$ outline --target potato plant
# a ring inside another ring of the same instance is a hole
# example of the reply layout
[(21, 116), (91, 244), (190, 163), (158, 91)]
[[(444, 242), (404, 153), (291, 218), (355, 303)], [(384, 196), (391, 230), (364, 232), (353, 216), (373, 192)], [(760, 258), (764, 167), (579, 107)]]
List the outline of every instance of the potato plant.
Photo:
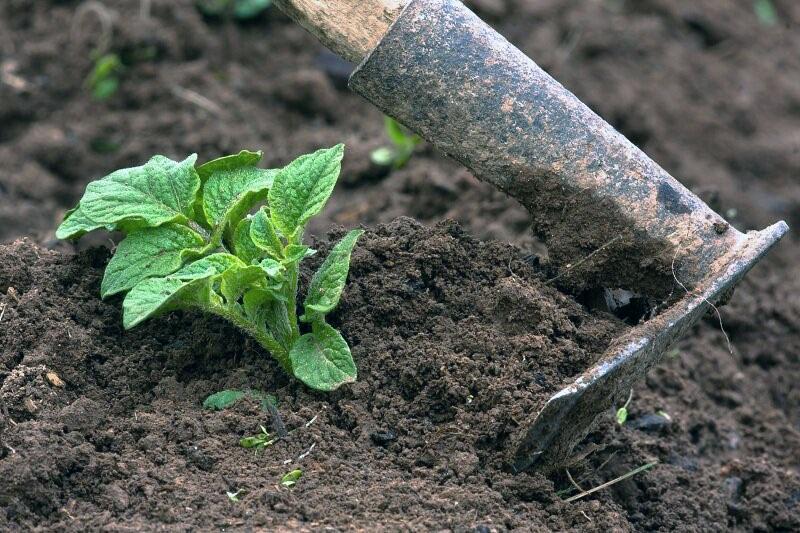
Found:
[[(348, 345), (339, 332), (326, 322), (326, 315), (336, 308), (348, 275), (351, 252), (362, 231), (352, 230), (336, 244), (312, 279), (303, 304), (303, 314), (297, 314), (299, 263), (316, 252), (302, 242), (308, 220), (320, 213), (333, 190), (341, 168), (343, 144), (299, 157), (281, 169), (258, 169), (261, 153), (246, 150), (196, 166), (196, 154), (178, 162), (157, 154), (142, 166), (120, 170), (89, 184), (78, 205), (67, 213), (57, 232), (58, 238), (73, 239), (95, 229), (118, 230), (126, 234), (108, 265), (101, 286), (102, 298), (126, 292), (123, 304), (123, 325), (127, 330), (152, 317), (177, 309), (196, 309), (225, 318), (258, 341), (286, 370), (311, 388), (328, 391), (355, 380), (357, 371)], [(307, 332), (300, 331), (300, 322), (308, 324)]]

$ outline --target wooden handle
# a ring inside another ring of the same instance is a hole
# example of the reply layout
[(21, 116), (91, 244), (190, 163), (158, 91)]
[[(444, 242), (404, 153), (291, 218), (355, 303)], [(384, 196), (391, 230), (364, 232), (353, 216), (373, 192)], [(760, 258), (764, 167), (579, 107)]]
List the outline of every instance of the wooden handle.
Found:
[(290, 17), (319, 39), (325, 46), (348, 61), (358, 63), (375, 47), (404, 7), (411, 0), (275, 0), (275, 4)]

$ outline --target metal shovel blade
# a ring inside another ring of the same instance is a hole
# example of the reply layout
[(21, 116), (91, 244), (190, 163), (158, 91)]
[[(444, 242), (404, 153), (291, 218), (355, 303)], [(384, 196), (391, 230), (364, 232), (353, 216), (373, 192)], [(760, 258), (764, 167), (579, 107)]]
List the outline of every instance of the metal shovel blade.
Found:
[(673, 301), (675, 295), (686, 295), (660, 314), (616, 341), (595, 366), (555, 396), (541, 409), (520, 443), (511, 463), (518, 471), (532, 466), (546, 470), (561, 465), (577, 442), (585, 436), (597, 415), (610, 407), (618, 395), (659, 361), (664, 350), (702, 316), (706, 309), (737, 282), (789, 228), (782, 221), (756, 234), (739, 232), (522, 53), (456, 0), (412, 0), (350, 77), (350, 88), (472, 170), (475, 176), (498, 187), (524, 205), (531, 214), (534, 229), (548, 247), (550, 263), (558, 269), (559, 284), (575, 293), (594, 288), (621, 288), (664, 301)]

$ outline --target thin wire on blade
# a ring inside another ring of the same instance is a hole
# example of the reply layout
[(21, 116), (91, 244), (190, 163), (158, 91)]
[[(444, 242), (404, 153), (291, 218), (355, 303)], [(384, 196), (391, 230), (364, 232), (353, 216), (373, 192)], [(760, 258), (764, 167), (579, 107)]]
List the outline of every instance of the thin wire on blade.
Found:
[[(720, 329), (724, 336), (727, 344), (728, 349), (731, 355), (733, 355), (732, 345), (729, 337), (724, 328), (720, 311), (713, 303), (703, 296), (701, 295), (702, 299), (712, 308), (713, 308), (718, 318)], [(692, 293), (688, 289), (678, 278), (675, 271), (675, 261), (680, 250), (680, 245), (676, 250), (672, 260), (671, 267), (673, 277), (680, 287), (683, 288), (687, 295)]]

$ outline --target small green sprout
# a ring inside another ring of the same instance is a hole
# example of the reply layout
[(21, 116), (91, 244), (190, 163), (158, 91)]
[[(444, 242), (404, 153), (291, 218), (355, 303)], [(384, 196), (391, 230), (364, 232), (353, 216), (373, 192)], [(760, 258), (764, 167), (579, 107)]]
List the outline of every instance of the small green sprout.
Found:
[(394, 146), (388, 147), (382, 147), (375, 150), (371, 153), (371, 159), (375, 164), (383, 166), (391, 166), (396, 169), (402, 168), (408, 161), (412, 155), (416, 146), (422, 142), (422, 138), (418, 135), (412, 133), (389, 116), (384, 118), (385, 122), (385, 131)]
[(301, 469), (296, 469), (291, 471), (284, 475), (281, 479), (281, 485), (285, 487), (291, 487), (295, 485), (298, 480), (302, 477), (303, 473)]
[(242, 438), (239, 442), (240, 446), (244, 448), (253, 449), (257, 452), (262, 449), (272, 445), (277, 441), (277, 438), (272, 437), (267, 431), (265, 427), (261, 424), (260, 429), (260, 433), (256, 434), (257, 435)]
[(246, 398), (251, 398), (262, 402), (261, 408), (267, 411), (267, 403), (274, 405), (278, 404), (275, 397), (256, 390), (224, 390), (213, 394), (206, 398), (203, 403), (203, 407), (214, 410), (221, 410), (229, 408), (241, 399)]
[(197, 5), (198, 9), (204, 14), (210, 16), (221, 16), (231, 14), (238, 19), (244, 20), (253, 18), (257, 16), (272, 4), (272, 0), (198, 0)]
[(777, 24), (779, 20), (776, 8), (771, 0), (755, 0), (753, 3), (753, 10), (760, 23), (765, 26), (773, 26)]
[[(326, 322), (326, 316), (337, 307), (348, 275), (351, 253), (363, 230), (352, 230), (336, 244), (309, 283), (302, 316), (297, 314), (299, 263), (316, 252), (302, 243), (307, 222), (322, 211), (339, 177), (344, 149), (342, 144), (302, 156), (280, 169), (258, 169), (261, 152), (243, 151), (196, 166), (196, 154), (178, 162), (159, 155), (142, 166), (120, 170), (89, 184), (78, 205), (69, 211), (56, 233), (58, 238), (74, 239), (95, 229), (117, 230), (126, 233), (106, 269), (101, 285), (102, 298), (127, 292), (123, 302), (123, 326), (128, 330), (148, 319), (177, 309), (195, 309), (225, 318), (253, 338), (279, 362), (285, 371), (314, 389), (329, 391), (356, 380), (357, 372), (348, 344), (339, 332)], [(301, 333), (299, 322), (307, 323), (309, 329)]]
[(628, 407), (632, 399), (633, 390), (631, 389), (627, 400), (623, 406), (616, 411), (616, 421), (620, 426), (624, 425), (627, 420), (628, 414)]
[(109, 53), (98, 57), (95, 61), (93, 69), (86, 81), (86, 85), (94, 99), (100, 101), (106, 100), (115, 94), (119, 86), (119, 75), (123, 69), (122, 62), (117, 54)]

